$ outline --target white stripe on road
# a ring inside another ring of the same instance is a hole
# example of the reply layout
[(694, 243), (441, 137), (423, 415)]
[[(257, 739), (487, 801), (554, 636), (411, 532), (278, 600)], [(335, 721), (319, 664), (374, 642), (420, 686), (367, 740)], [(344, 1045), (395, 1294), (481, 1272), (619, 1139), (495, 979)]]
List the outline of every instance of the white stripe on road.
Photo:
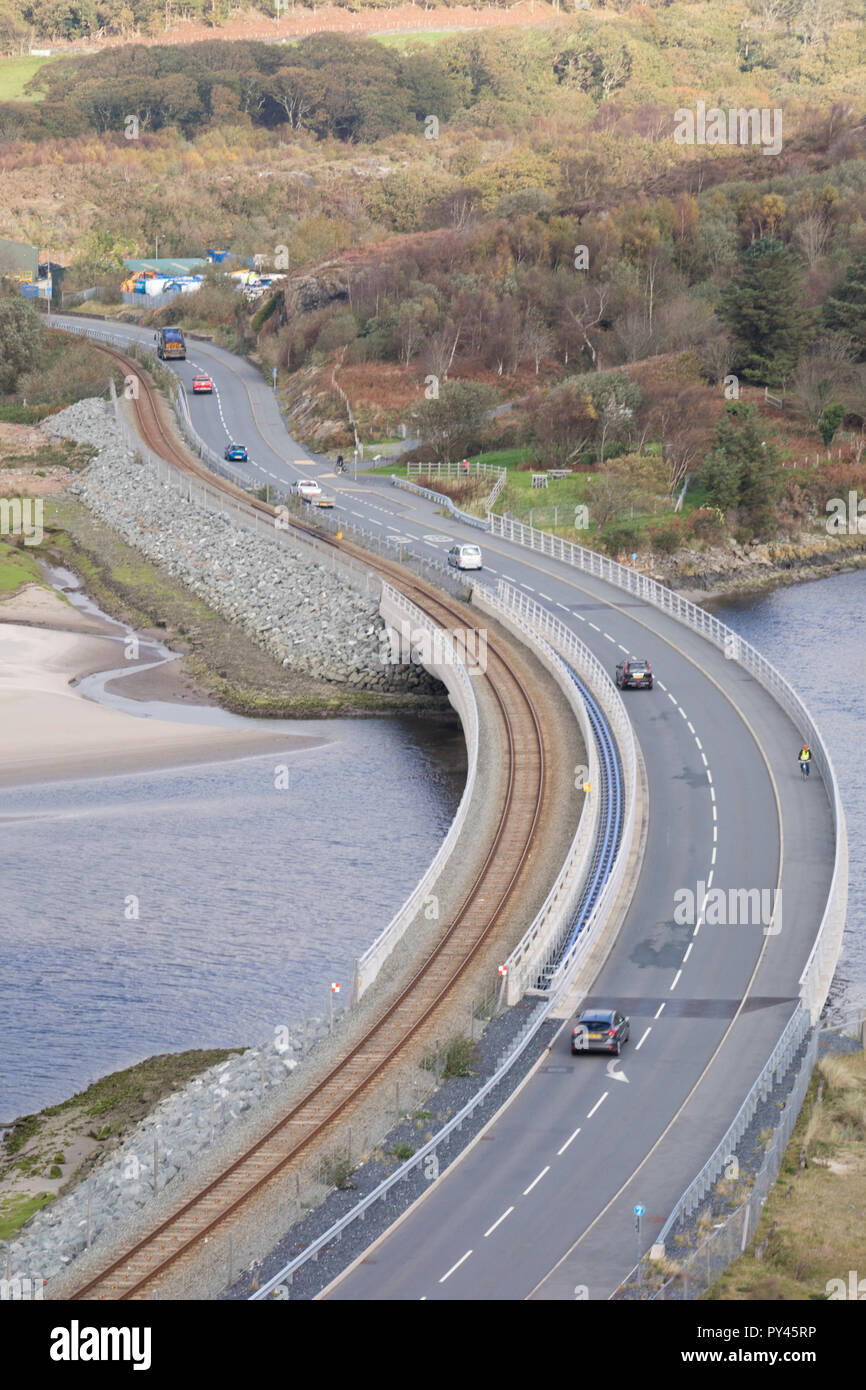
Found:
[(657, 1020), (662, 1012), (665, 1006), (665, 1002), (662, 1002), (659, 1007), (655, 1016), (653, 1018)]
[(484, 1234), (484, 1238), (486, 1238), (492, 1234), (495, 1230), (507, 1217), (515, 1208), (511, 1205)]
[(586, 1118), (588, 1119), (592, 1117), (609, 1094), (608, 1092), (604, 1092), (600, 1099), (596, 1103), (592, 1110), (587, 1114)]
[(651, 1031), (651, 1026), (648, 1026), (645, 1031), (639, 1042), (638, 1042), (636, 1046), (635, 1051), (639, 1050), (643, 1044), (643, 1043), (649, 1035)]
[(471, 1255), (474, 1252), (470, 1249), (449, 1270), (439, 1281), (440, 1284), (444, 1283)]
[(557, 1151), (557, 1156), (561, 1156), (581, 1131), (579, 1126), (571, 1135), (562, 1147)]
[(539, 590), (539, 596), (543, 599), (548, 602), (553, 602), (552, 598)]
[(524, 1196), (528, 1195), (549, 1170), (549, 1165), (543, 1169), (523, 1193)]
[(677, 972), (672, 983), (669, 988), (671, 992), (676, 986), (682, 974), (682, 970), (680, 968)]

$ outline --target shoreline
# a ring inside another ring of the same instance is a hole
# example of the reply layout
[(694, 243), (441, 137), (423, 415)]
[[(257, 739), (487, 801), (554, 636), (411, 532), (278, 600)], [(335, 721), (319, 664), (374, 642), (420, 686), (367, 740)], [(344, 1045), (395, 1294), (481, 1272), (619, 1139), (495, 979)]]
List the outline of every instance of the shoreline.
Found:
[[(733, 558), (735, 562), (723, 575), (710, 562), (704, 574), (709, 581), (705, 586), (694, 582), (701, 577), (698, 573), (680, 574), (674, 560), (669, 567), (660, 568), (647, 576), (665, 585), (684, 598), (700, 606), (763, 596), (777, 588), (809, 583), (836, 575), (866, 569), (866, 535), (861, 544), (826, 546), (822, 544), (811, 551), (791, 546), (783, 562), (772, 557), (770, 552), (775, 548), (772, 542), (757, 548), (753, 554)], [(723, 553), (730, 562), (731, 554), (727, 551)], [(684, 580), (680, 586), (676, 581), (680, 577)]]
[[(329, 738), (278, 731), (224, 727), (137, 716), (87, 698), (75, 685), (88, 676), (117, 669), (120, 655), (118, 637), (106, 621), (81, 612), (55, 594), (28, 585), (0, 607), (0, 786), (7, 788), (45, 783), (139, 773), (280, 752), (285, 754), (327, 744)], [(161, 666), (139, 675), (139, 681), (158, 676), (136, 695), (137, 700), (160, 698), (167, 693)], [(175, 691), (176, 702), (186, 697)], [(31, 614), (39, 625), (27, 622)]]

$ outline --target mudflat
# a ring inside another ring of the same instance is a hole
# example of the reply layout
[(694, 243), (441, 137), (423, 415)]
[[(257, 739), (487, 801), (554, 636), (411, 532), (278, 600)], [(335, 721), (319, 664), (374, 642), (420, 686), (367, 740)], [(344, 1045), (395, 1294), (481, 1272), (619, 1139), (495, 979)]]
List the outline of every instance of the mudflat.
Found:
[[(312, 735), (207, 726), (134, 716), (87, 699), (71, 683), (92, 672), (112, 670), (122, 664), (119, 645), (95, 619), (75, 611), (58, 599), (51, 614), (43, 596), (21, 596), (0, 606), (0, 786), (120, 774), (269, 753), (288, 753), (328, 742)], [(42, 624), (52, 621), (65, 627), (30, 626), (21, 615), (29, 611)], [(153, 683), (165, 695), (165, 675)], [(143, 682), (149, 672), (134, 679)], [(4, 621), (8, 613), (15, 621)]]

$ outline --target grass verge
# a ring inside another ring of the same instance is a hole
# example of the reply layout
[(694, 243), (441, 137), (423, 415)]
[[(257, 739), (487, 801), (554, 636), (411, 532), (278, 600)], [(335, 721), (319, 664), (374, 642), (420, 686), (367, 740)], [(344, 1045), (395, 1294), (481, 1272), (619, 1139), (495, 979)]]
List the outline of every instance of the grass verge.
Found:
[(826, 1300), (839, 1288), (831, 1282), (842, 1279), (847, 1288), (851, 1269), (866, 1276), (866, 1053), (831, 1054), (819, 1060), (800, 1115), (785, 1154), (778, 1179), (765, 1204), (759, 1224), (749, 1248), (703, 1296), (709, 1300), (739, 1301)]

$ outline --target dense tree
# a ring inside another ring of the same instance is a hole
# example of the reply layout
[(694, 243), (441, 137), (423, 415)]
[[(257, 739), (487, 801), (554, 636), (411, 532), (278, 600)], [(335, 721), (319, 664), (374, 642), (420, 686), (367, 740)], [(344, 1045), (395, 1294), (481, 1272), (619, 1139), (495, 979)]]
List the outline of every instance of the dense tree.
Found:
[(861, 252), (851, 263), (842, 279), (831, 289), (824, 306), (824, 321), (828, 328), (844, 332), (851, 339), (858, 361), (866, 361), (866, 252)]
[(35, 366), (43, 349), (44, 330), (38, 314), (31, 305), (19, 297), (0, 296), (0, 394), (10, 394), (15, 391), (19, 376)]
[(543, 457), (555, 464), (573, 462), (590, 446), (595, 437), (598, 420), (597, 413), (588, 393), (576, 379), (570, 379), (547, 392), (535, 391), (528, 399), (526, 409), (533, 436), (543, 451)]
[(415, 409), (414, 420), (420, 436), (433, 447), (440, 461), (450, 461), (477, 451), (485, 415), (493, 408), (496, 398), (491, 388), (481, 383), (463, 380), (444, 382), (440, 387), (438, 398), (427, 399)]
[(781, 491), (778, 465), (773, 448), (764, 437), (764, 427), (755, 407), (750, 404), (730, 402), (717, 427), (715, 448), (704, 464), (701, 475), (711, 505), (726, 511), (733, 509), (758, 532), (766, 528), (770, 520), (772, 504), (778, 499)]
[(719, 312), (731, 333), (735, 351), (735, 368), (746, 380), (768, 385), (779, 385), (790, 376), (802, 352), (812, 318), (803, 305), (801, 278), (797, 264), (788, 247), (775, 238), (765, 237), (755, 242), (742, 253), (739, 272), (724, 289)]

